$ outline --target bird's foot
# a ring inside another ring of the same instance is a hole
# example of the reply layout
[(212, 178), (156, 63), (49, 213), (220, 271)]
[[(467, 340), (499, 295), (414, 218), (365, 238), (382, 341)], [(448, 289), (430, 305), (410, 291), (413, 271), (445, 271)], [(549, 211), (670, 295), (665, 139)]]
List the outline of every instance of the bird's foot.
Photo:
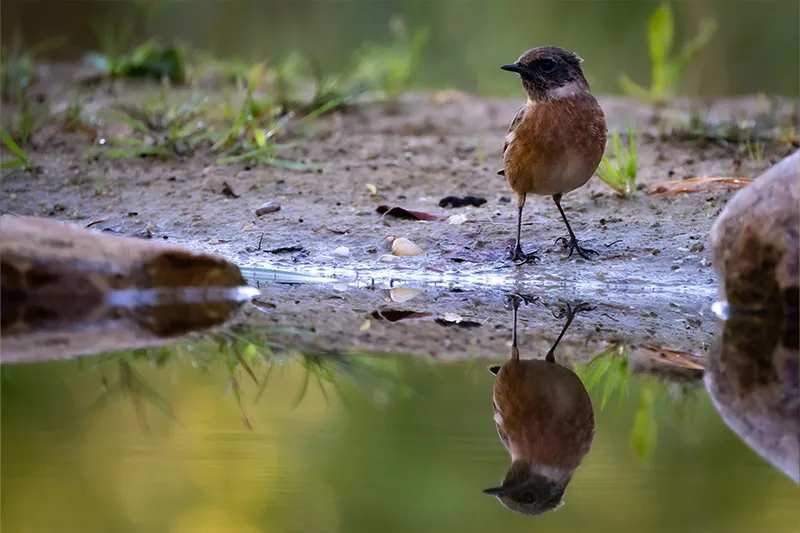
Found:
[(563, 247), (569, 250), (568, 257), (571, 257), (575, 251), (583, 258), (590, 261), (592, 255), (599, 256), (599, 253), (592, 249), (581, 247), (578, 243), (577, 239), (573, 238), (560, 237), (556, 241), (556, 243), (561, 243)]
[(536, 251), (527, 253), (523, 252), (521, 245), (518, 242), (514, 247), (509, 249), (508, 258), (519, 266), (530, 262), (535, 264), (536, 262), (541, 261), (537, 254), (536, 256)]
[(579, 302), (574, 307), (568, 302), (564, 302), (562, 307), (560, 307), (558, 311), (552, 313), (556, 319), (560, 319), (566, 317), (568, 322), (571, 322), (578, 313), (592, 311), (597, 307), (585, 302)]

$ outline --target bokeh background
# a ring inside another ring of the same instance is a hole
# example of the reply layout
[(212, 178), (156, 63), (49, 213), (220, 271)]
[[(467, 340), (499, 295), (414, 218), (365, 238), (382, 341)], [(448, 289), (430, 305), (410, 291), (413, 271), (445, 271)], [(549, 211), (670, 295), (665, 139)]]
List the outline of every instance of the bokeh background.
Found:
[[(642, 85), (649, 84), (650, 67), (647, 43), (647, 20), (661, 2), (644, 0), (103, 0), (4, 0), (2, 4), (2, 41), (7, 44), (16, 30), (31, 44), (60, 35), (65, 40), (47, 52), (55, 58), (74, 59), (99, 46), (100, 34), (110, 29), (119, 34), (130, 30), (138, 40), (156, 36), (166, 41), (179, 40), (192, 48), (223, 58), (238, 57), (252, 61), (268, 60), (276, 62), (293, 51), (311, 55), (326, 72), (340, 72), (358, 48), (367, 43), (386, 43), (391, 40), (390, 23), (394, 17), (402, 20), (410, 31), (427, 27), (429, 38), (412, 79), (417, 88), (455, 88), (497, 96), (516, 95), (519, 87), (497, 67), (514, 59), (525, 49), (542, 44), (557, 44), (580, 54), (586, 61), (586, 71), (597, 93), (619, 93), (618, 76), (624, 72)], [(773, 95), (800, 96), (800, 4), (795, 0), (689, 0), (673, 2), (676, 48), (696, 34), (701, 20), (709, 16), (718, 22), (717, 34), (688, 67), (681, 92), (690, 96), (712, 97), (763, 92)]]

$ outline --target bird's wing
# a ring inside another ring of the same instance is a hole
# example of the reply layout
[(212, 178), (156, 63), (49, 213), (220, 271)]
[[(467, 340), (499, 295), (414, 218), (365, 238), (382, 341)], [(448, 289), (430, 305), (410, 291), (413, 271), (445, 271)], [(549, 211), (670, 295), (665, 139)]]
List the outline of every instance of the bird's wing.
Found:
[[(522, 106), (517, 112), (512, 121), (509, 128), (508, 133), (512, 133), (522, 120), (525, 110), (525, 106)], [(506, 136), (506, 140), (504, 144), (503, 151), (503, 157), (509, 145), (508, 136)], [(505, 175), (504, 169), (500, 169), (498, 172), (499, 175)]]

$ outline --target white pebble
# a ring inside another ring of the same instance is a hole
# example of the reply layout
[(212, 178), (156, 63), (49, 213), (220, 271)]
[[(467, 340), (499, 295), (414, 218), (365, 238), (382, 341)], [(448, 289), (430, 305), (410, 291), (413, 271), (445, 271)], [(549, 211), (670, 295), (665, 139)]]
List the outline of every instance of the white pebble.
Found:
[(396, 256), (416, 256), (422, 254), (423, 250), (417, 245), (408, 239), (400, 237), (394, 240), (392, 244), (392, 254)]
[(392, 288), (390, 291), (390, 296), (391, 300), (397, 303), (407, 302), (423, 292), (419, 289), (400, 287), (398, 288)]
[(393, 255), (389, 254), (384, 254), (380, 256), (378, 260), (382, 262), (392, 262), (398, 259), (397, 258), (397, 257)]
[(460, 225), (467, 221), (467, 217), (465, 215), (461, 214), (455, 214), (457, 215), (453, 215), (448, 218), (448, 224), (453, 225)]
[(349, 248), (342, 246), (340, 246), (333, 251), (333, 255), (339, 257), (346, 258), (350, 256), (350, 252)]

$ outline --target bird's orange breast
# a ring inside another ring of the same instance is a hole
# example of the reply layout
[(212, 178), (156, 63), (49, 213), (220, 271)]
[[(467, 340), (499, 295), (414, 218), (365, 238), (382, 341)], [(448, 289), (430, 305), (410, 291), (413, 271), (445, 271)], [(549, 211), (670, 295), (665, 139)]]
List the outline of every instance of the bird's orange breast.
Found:
[(506, 178), (513, 190), (520, 195), (528, 194), (549, 195), (568, 192), (583, 185), (591, 178), (598, 166), (605, 150), (607, 129), (604, 115), (598, 103), (590, 93), (565, 98), (527, 102), (522, 117), (506, 136), (507, 145), (504, 155), (504, 169)]
[(514, 459), (524, 459), (547, 465), (572, 468), (576, 466), (588, 452), (594, 435), (594, 419), (591, 401), (585, 388), (578, 377), (570, 370), (560, 365), (539, 360), (510, 361), (498, 372), (493, 393), (495, 420), (500, 438)]

